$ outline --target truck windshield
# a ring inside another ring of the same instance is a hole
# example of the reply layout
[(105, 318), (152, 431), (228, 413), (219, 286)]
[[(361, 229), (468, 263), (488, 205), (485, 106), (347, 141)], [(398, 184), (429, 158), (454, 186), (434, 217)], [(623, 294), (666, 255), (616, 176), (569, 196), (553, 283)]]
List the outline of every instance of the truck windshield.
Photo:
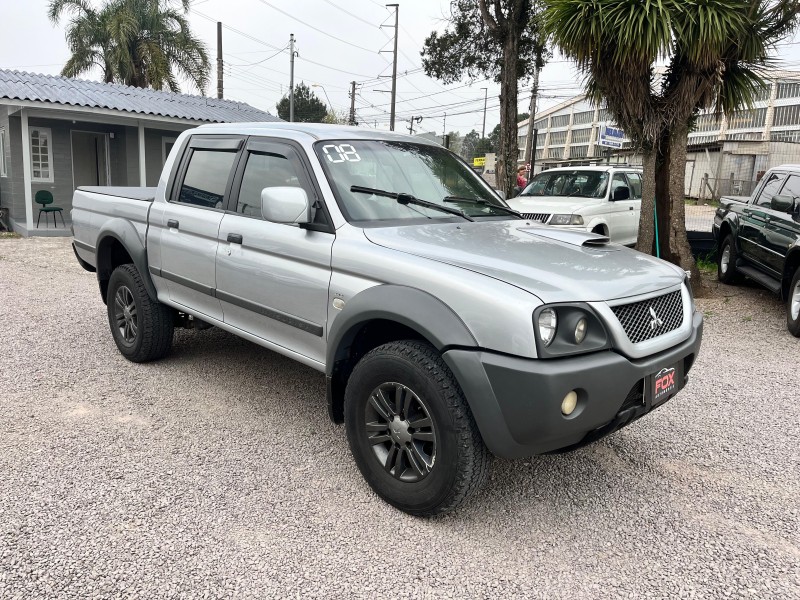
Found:
[(509, 212), (497, 195), (471, 169), (448, 150), (431, 145), (379, 140), (321, 141), (314, 146), (347, 220), (354, 222), (393, 221), (403, 219), (450, 219), (457, 218), (452, 214), (413, 203), (400, 203), (385, 194), (369, 194), (351, 190), (371, 188), (391, 193), (407, 195), (442, 206), (446, 210), (456, 207), (469, 217), (508, 217)]
[(608, 174), (602, 171), (580, 170), (572, 170), (568, 171), (545, 171), (534, 177), (521, 193), (520, 196), (578, 197), (599, 198), (605, 197), (608, 180)]

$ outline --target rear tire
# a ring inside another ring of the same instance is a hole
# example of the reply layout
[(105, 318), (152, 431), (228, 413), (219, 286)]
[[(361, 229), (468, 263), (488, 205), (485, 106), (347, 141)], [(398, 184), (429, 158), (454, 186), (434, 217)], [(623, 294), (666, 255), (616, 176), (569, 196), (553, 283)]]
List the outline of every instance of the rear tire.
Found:
[(349, 444), (357, 466), (372, 489), (388, 503), (412, 515), (431, 516), (451, 511), (462, 504), (483, 485), (488, 475), (491, 456), (483, 442), (460, 386), (438, 352), (426, 343), (415, 341), (400, 341), (386, 344), (374, 349), (361, 359), (350, 376), (345, 393), (345, 423)]
[(796, 268), (789, 288), (789, 292), (787, 300), (787, 329), (796, 337), (800, 337), (800, 267)]
[(718, 259), (718, 280), (723, 283), (730, 285), (737, 283), (740, 278), (736, 269), (737, 254), (733, 236), (729, 234), (724, 239), (719, 248)]
[(174, 332), (173, 315), (172, 309), (150, 298), (140, 273), (133, 264), (124, 264), (114, 270), (109, 281), (107, 296), (107, 314), (113, 338), (121, 354), (132, 362), (147, 362), (161, 358), (170, 352)]

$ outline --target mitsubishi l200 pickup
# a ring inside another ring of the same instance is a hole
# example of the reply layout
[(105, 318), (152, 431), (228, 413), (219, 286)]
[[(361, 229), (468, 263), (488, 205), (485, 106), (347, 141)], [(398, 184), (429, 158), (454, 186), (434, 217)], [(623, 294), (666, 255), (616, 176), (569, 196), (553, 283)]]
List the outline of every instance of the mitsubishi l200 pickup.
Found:
[(703, 318), (695, 307), (686, 273), (672, 264), (612, 243), (605, 236), (547, 226), (527, 220), (511, 208), (460, 158), (438, 145), (415, 138), (357, 128), (289, 123), (207, 125), (181, 133), (168, 157), (157, 188), (80, 188), (73, 200), (74, 249), (81, 266), (96, 273), (114, 341), (122, 355), (135, 363), (160, 359), (169, 354), (175, 326), (215, 326), (304, 363), (326, 375), (328, 413), (333, 422), (343, 423), (354, 460), (370, 486), (387, 502), (413, 515), (433, 515), (457, 508), (486, 481), (491, 456), (516, 457), (571, 450), (610, 434), (662, 405), (683, 387), (700, 348)]

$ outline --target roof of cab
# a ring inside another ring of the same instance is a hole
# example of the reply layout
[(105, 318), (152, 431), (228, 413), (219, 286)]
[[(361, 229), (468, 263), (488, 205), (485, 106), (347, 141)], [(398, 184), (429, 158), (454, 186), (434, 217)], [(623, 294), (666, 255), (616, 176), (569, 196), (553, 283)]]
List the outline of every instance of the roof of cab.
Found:
[(298, 133), (307, 135), (315, 140), (345, 140), (349, 139), (401, 141), (438, 146), (436, 143), (424, 138), (360, 127), (316, 123), (264, 122), (240, 123), (213, 124), (203, 125), (193, 130), (199, 133), (211, 133), (247, 135), (263, 135), (287, 133)]
[(641, 166), (622, 164), (609, 164), (607, 165), (579, 165), (563, 167), (556, 167), (547, 169), (541, 172), (545, 173), (563, 171), (573, 171), (577, 170), (588, 171), (596, 171), (605, 172), (613, 169), (631, 171), (643, 171)]

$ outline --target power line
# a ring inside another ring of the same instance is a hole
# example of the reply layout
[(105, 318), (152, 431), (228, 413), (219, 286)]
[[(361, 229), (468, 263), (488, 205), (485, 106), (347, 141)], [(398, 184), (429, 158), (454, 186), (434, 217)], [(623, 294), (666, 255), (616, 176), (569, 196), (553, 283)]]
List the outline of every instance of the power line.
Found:
[(317, 32), (330, 38), (352, 47), (374, 54), (377, 52), (374, 50), (363, 47), (333, 35), (308, 23), (307, 20), (301, 20), (286, 12), (276, 7), (265, 0), (257, 0), (261, 3), (284, 15)]
[(262, 64), (263, 63), (276, 57), (283, 52), (288, 49), (288, 45), (274, 54), (268, 57), (256, 62), (245, 64), (240, 64), (236, 65), (235, 63), (230, 63), (240, 67), (250, 67)]
[(372, 27), (376, 27), (375, 23), (371, 23), (355, 14), (348, 11), (332, 1), (333, 0), (323, 0), (328, 4), (350, 16), (355, 19)]

